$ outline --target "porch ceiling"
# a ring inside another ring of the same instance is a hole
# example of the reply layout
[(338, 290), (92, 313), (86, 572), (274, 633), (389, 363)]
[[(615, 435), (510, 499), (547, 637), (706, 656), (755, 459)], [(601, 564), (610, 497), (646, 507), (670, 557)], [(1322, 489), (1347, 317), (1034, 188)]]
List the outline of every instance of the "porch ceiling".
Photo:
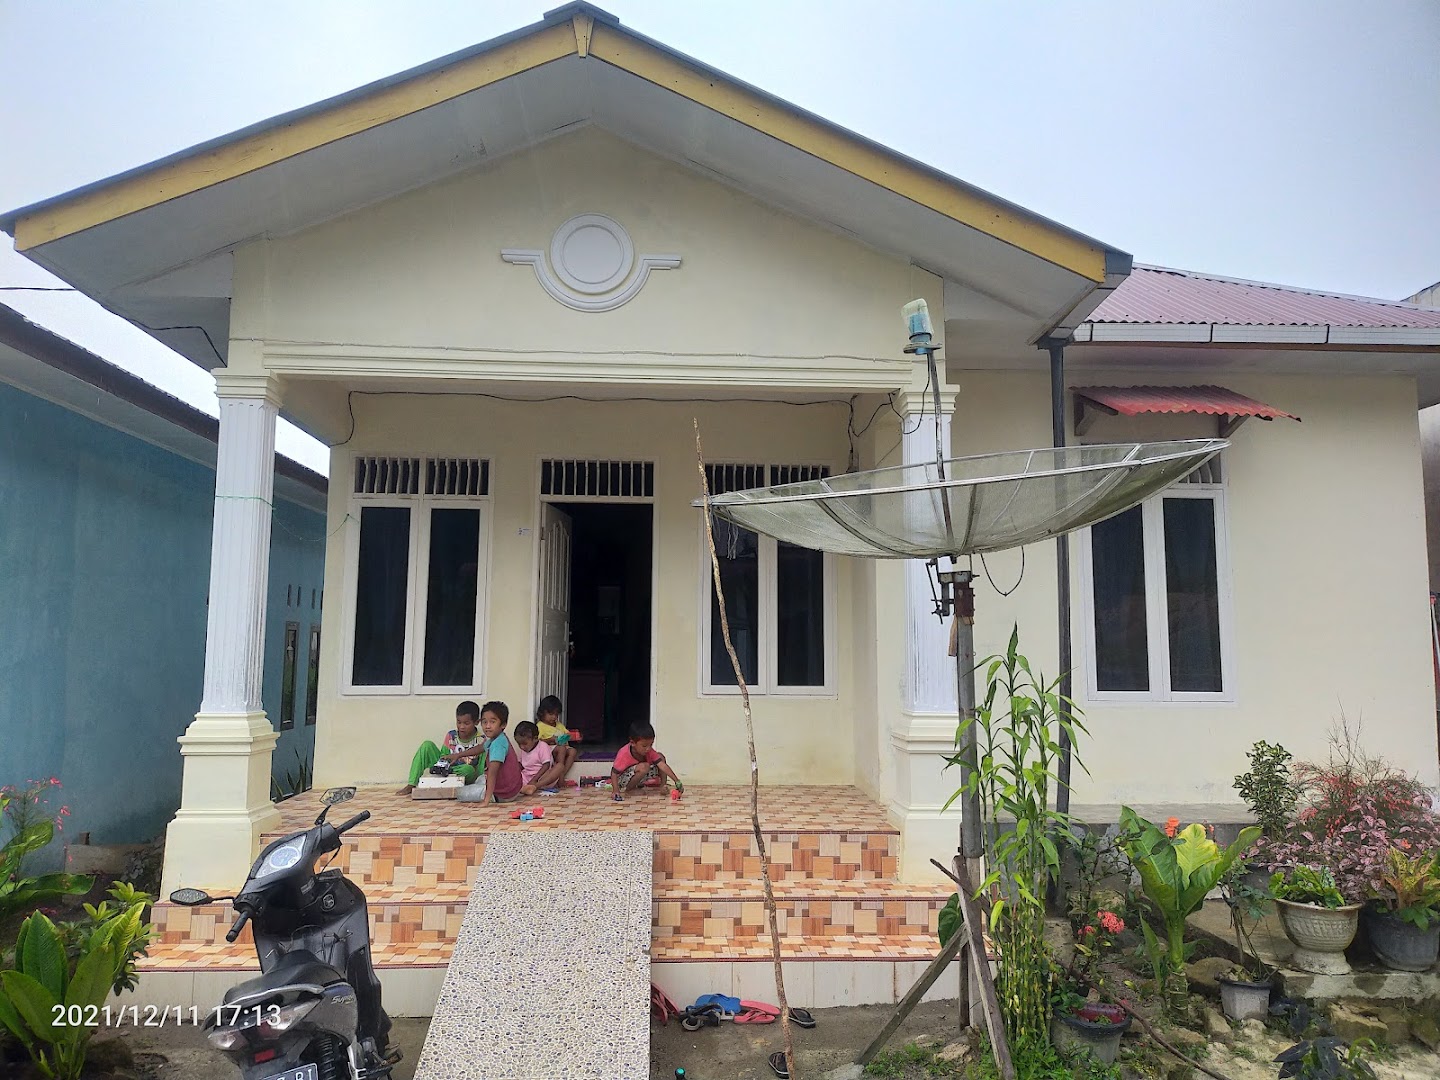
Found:
[(1048, 331), (1077, 324), (1128, 271), (1130, 257), (826, 122), (626, 30), (599, 10), (575, 4), (520, 32), (62, 196), (0, 217), (24, 254), (206, 368), (224, 363), (229, 330), (230, 250), (251, 239), (293, 232), (464, 170), (482, 167), (588, 123), (763, 201), (937, 273), (953, 295), (990, 308), (989, 316), (946, 323), (959, 348), (973, 327), (972, 347), (991, 353), (1018, 350)]

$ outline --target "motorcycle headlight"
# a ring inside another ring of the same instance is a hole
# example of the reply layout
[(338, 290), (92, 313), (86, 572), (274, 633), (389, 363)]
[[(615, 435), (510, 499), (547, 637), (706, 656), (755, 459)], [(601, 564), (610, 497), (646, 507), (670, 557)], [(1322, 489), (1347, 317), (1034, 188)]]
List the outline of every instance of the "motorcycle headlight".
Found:
[(270, 1009), (264, 1013), (259, 1026), (259, 1030), (262, 1036), (271, 1036), (284, 1033), (292, 1028), (318, 1004), (318, 999), (309, 999)]

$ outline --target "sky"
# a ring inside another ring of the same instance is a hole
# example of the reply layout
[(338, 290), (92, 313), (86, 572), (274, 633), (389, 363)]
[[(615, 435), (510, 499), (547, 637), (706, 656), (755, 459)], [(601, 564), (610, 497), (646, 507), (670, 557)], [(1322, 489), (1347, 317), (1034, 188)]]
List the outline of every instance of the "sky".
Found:
[[(1217, 0), (1179, 5), (1148, 0), (991, 2), (610, 0), (602, 6), (631, 28), (813, 112), (1154, 264), (1363, 295), (1400, 299), (1440, 280), (1440, 4), (1433, 0)], [(526, 25), (556, 5), (509, 0), (0, 0), (0, 207), (9, 209), (48, 197)], [(14, 287), (62, 285), (0, 242), (0, 301), (213, 414), (212, 377), (143, 333), (75, 293), (14, 291)], [(300, 431), (282, 424), (278, 448), (323, 473), (326, 450)]]

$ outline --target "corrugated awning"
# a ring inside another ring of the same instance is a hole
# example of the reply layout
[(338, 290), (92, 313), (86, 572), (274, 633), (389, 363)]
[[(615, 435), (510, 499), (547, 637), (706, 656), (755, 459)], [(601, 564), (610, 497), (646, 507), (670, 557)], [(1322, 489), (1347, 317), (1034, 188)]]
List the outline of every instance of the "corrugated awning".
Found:
[(1220, 436), (1227, 437), (1247, 419), (1254, 417), (1269, 421), (1279, 417), (1300, 421), (1300, 417), (1225, 388), (1211, 385), (1187, 386), (1074, 387), (1076, 435), (1083, 435), (1098, 414), (1131, 416), (1144, 413), (1217, 415), (1220, 419)]

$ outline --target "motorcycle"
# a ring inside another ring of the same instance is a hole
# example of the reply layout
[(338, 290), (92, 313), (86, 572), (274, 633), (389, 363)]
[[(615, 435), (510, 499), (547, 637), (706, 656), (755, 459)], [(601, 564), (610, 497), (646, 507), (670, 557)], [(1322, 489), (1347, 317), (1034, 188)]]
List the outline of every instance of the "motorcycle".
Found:
[(294, 832), (267, 845), (255, 861), (241, 890), (234, 897), (212, 897), (201, 889), (183, 888), (171, 893), (171, 902), (187, 906), (230, 900), (238, 914), (225, 940), (233, 942), (250, 921), (262, 974), (231, 989), (206, 1021), (209, 1042), (238, 1065), (245, 1080), (384, 1080), (401, 1057), (387, 1048), (390, 1022), (381, 1005), (381, 987), (371, 959), (368, 913), (364, 892), (337, 869), (315, 869), (321, 860), (340, 851), (342, 834), (371, 817), (366, 810), (337, 826), (325, 822), (331, 807), (354, 797), (354, 787), (328, 789), (322, 797), (323, 806), (311, 829)]

